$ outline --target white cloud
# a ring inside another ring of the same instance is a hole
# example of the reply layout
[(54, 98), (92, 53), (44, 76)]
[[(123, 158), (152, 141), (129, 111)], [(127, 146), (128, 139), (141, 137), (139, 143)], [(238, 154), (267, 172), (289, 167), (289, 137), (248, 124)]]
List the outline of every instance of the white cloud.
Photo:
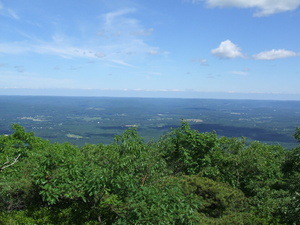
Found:
[(155, 49), (150, 49), (146, 52), (150, 55), (158, 55), (160, 53), (159, 50)]
[(253, 56), (254, 59), (261, 60), (272, 60), (276, 59), (285, 58), (291, 57), (300, 56), (300, 53), (295, 53), (297, 52), (290, 51), (283, 49), (276, 50), (274, 49), (270, 51), (268, 51), (262, 52)]
[[(266, 16), (277, 13), (294, 10), (299, 7), (300, 4), (300, 0), (204, 0), (209, 7), (228, 7), (249, 8), (256, 8), (258, 11), (253, 15), (258, 16)], [(200, 1), (198, 0), (189, 0), (193, 3), (197, 3)]]
[[(227, 40), (222, 42), (221, 43), (218, 48), (211, 50), (211, 53), (215, 56), (222, 59), (230, 59), (240, 57), (246, 58), (245, 57), (244, 53), (243, 55), (240, 48), (229, 40)], [(254, 55), (250, 58), (257, 60), (271, 60), (284, 58), (300, 56), (300, 53), (283, 49), (279, 49), (277, 50), (273, 49), (269, 51), (265, 51)]]
[(244, 57), (242, 53), (241, 54), (241, 49), (236, 45), (229, 40), (228, 40), (221, 42), (221, 43), (218, 48), (211, 50), (211, 53), (215, 56), (223, 59), (228, 58), (228, 59), (240, 57)]

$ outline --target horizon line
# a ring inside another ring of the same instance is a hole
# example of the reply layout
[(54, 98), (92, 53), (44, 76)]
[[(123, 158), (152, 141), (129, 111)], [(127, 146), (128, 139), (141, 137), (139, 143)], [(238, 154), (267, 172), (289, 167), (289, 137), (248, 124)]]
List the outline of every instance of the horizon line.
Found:
[(197, 91), (161, 90), (129, 90), (131, 89), (123, 90), (95, 89), (78, 89), (56, 88), (0, 88), (0, 96), (41, 96), (82, 97), (125, 97), (148, 98), (171, 98), (194, 99), (226, 99), (249, 100), (273, 100), (300, 101), (300, 94), (292, 93), (252, 93), (230, 92), (203, 92)]

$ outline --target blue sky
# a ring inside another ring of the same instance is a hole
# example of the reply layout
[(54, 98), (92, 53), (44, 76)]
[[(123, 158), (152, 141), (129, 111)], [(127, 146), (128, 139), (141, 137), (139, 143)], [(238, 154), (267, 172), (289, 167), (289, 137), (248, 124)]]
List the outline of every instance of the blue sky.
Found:
[(300, 0), (121, 0), (55, 0), (47, 1), (25, 0), (0, 0), (0, 94), (28, 94), (134, 96), (175, 97), (214, 97), (255, 98), (300, 99), (300, 6)]

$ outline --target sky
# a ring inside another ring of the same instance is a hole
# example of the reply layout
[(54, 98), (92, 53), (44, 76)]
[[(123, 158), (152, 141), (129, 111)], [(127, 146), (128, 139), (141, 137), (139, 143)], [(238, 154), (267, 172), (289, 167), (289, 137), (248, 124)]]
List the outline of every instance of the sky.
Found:
[(300, 0), (88, 0), (54, 0), (48, 1), (26, 0), (0, 0), (0, 95), (79, 95), (154, 97), (257, 98), (292, 100), (300, 100)]

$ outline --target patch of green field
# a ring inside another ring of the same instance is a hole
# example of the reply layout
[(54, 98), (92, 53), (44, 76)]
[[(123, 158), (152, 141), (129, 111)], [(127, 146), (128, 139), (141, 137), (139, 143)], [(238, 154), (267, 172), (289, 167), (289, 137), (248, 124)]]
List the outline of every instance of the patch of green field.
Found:
[(68, 119), (78, 120), (82, 120), (86, 122), (89, 122), (102, 120), (104, 119), (101, 117), (95, 117), (83, 116), (85, 117), (77, 116), (68, 116)]
[(102, 117), (83, 117), (82, 119), (87, 122), (96, 121), (102, 120)]
[(30, 120), (36, 122), (40, 122), (47, 121), (42, 117), (22, 117), (19, 119), (24, 120)]
[(70, 138), (80, 139), (84, 137), (79, 135), (73, 134), (66, 134), (67, 137)]

